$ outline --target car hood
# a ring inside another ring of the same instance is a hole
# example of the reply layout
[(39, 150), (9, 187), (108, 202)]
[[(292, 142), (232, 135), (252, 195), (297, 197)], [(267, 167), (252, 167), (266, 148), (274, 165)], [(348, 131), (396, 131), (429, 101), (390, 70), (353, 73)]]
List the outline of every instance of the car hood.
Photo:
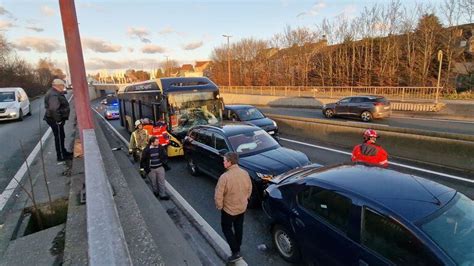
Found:
[(244, 121), (246, 122), (254, 125), (260, 127), (270, 127), (268, 126), (274, 127), (273, 120), (270, 119), (266, 117), (263, 118), (254, 120)]
[(0, 102), (0, 108), (14, 108), (16, 106), (16, 102)]
[(239, 164), (243, 167), (249, 170), (256, 172), (265, 174), (278, 175), (292, 169), (309, 164), (310, 162), (308, 158), (304, 153), (282, 147), (277, 148), (253, 155), (242, 157), (239, 160)]

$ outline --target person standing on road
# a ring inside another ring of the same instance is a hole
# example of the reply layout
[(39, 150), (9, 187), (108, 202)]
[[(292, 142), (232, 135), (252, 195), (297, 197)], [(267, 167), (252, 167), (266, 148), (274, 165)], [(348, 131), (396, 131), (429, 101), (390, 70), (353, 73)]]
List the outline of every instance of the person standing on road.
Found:
[(221, 227), (232, 252), (232, 255), (228, 258), (228, 262), (234, 262), (241, 259), (240, 248), (242, 241), (244, 216), (252, 190), (252, 184), (248, 173), (237, 165), (239, 158), (237, 153), (233, 152), (229, 152), (224, 155), (223, 165), (227, 169), (225, 173), (221, 175), (215, 189), (215, 200), (216, 208), (221, 211)]
[(143, 151), (140, 163), (140, 172), (144, 171), (147, 175), (152, 184), (153, 193), (157, 196), (162, 200), (169, 200), (169, 197), (166, 192), (165, 170), (169, 169), (167, 165), (167, 155), (165, 149), (161, 146), (157, 137), (153, 136), (149, 139), (149, 144)]
[(68, 120), (70, 112), (70, 107), (68, 102), (64, 94), (65, 82), (60, 79), (54, 79), (52, 83), (52, 87), (46, 94), (44, 98), (45, 112), (44, 119), (51, 128), (54, 135), (57, 158), (57, 162), (63, 162), (68, 159), (71, 159), (73, 154), (67, 151), (64, 145), (65, 136), (64, 129), (65, 121)]
[(375, 143), (378, 136), (377, 132), (371, 129), (367, 129), (363, 134), (364, 142), (361, 144), (355, 146), (352, 153), (352, 162), (362, 162), (375, 165), (386, 167), (388, 166), (388, 155), (386, 151), (379, 145)]
[(135, 130), (132, 132), (129, 144), (129, 154), (133, 154), (133, 157), (135, 161), (139, 162), (141, 157), (142, 152), (146, 147), (148, 144), (149, 136), (146, 130), (143, 129), (143, 125), (141, 121), (136, 119), (135, 124)]

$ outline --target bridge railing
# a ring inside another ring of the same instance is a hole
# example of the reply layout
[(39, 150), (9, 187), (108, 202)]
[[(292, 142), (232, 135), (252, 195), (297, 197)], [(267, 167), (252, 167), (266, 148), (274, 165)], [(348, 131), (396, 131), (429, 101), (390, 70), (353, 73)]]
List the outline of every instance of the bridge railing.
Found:
[[(360, 95), (380, 95), (392, 100), (436, 100), (437, 88), (435, 87), (381, 87), (335, 86), (220, 86), (221, 92), (226, 93), (260, 95), (295, 97), (314, 97), (337, 98)], [(438, 92), (440, 97), (446, 90), (440, 87)]]

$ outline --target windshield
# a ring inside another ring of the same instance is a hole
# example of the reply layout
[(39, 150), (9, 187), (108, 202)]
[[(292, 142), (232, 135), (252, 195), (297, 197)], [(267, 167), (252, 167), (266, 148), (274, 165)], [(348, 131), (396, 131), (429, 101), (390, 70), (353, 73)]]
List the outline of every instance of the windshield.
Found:
[(243, 155), (251, 153), (257, 153), (261, 151), (273, 148), (279, 147), (279, 144), (275, 141), (276, 140), (263, 130), (258, 130), (254, 131), (248, 132), (241, 134), (235, 135), (228, 138), (230, 142), (232, 147), (239, 155)]
[(250, 108), (248, 109), (240, 109), (235, 111), (238, 115), (241, 121), (247, 121), (259, 119), (264, 118), (264, 116), (258, 109), (254, 108)]
[(0, 92), (0, 102), (14, 102), (15, 100), (15, 93), (13, 92)]
[(107, 111), (119, 111), (119, 107), (116, 105), (111, 105), (113, 106), (108, 106), (107, 109)]
[(170, 108), (171, 124), (172, 130), (176, 135), (186, 134), (189, 129), (197, 125), (214, 124), (221, 122), (222, 112), (222, 105), (218, 97), (218, 92), (187, 92), (185, 93), (177, 93), (169, 94), (168, 99)]
[(461, 193), (456, 202), (441, 215), (427, 222), (421, 226), (422, 230), (428, 234), (458, 265), (474, 265), (474, 202), (462, 194)]

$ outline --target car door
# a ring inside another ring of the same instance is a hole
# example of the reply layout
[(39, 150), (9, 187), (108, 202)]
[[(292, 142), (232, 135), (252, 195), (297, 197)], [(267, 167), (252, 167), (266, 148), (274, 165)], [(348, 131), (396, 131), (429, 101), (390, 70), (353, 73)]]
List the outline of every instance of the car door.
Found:
[(295, 229), (295, 234), (301, 249), (302, 249), (305, 259), (316, 264), (327, 265), (353, 265), (357, 250), (354, 241), (348, 236), (350, 219), (352, 207), (352, 203), (350, 198), (335, 191), (316, 186), (311, 186), (299, 192), (296, 199), (297, 203), (293, 210), (292, 224)]
[(352, 99), (351, 97), (349, 104), (348, 102), (347, 115), (355, 116), (359, 116), (363, 108), (364, 97), (353, 97)]
[(213, 141), (212, 131), (202, 128), (198, 131), (197, 141), (196, 145), (197, 145), (196, 151), (194, 157), (195, 162), (202, 171), (209, 175), (214, 176), (212, 172), (213, 161), (215, 151)]
[(361, 248), (358, 260), (360, 265), (385, 265), (389, 264), (404, 265), (443, 265), (440, 259), (425, 246), (422, 241), (416, 237), (416, 235), (398, 221), (388, 215), (383, 214), (367, 207), (363, 207), (361, 218), (360, 239)]
[(336, 103), (335, 110), (336, 114), (340, 115), (344, 115), (347, 114), (348, 110), (348, 106), (350, 102), (351, 98), (349, 97), (350, 98), (346, 98), (342, 99)]
[(214, 132), (213, 135), (213, 139), (214, 143), (215, 151), (216, 152), (211, 155), (212, 161), (210, 167), (213, 174), (217, 178), (224, 173), (225, 169), (223, 165), (223, 155), (218, 152), (223, 151), (229, 151), (229, 147), (224, 136), (224, 135), (219, 132)]

